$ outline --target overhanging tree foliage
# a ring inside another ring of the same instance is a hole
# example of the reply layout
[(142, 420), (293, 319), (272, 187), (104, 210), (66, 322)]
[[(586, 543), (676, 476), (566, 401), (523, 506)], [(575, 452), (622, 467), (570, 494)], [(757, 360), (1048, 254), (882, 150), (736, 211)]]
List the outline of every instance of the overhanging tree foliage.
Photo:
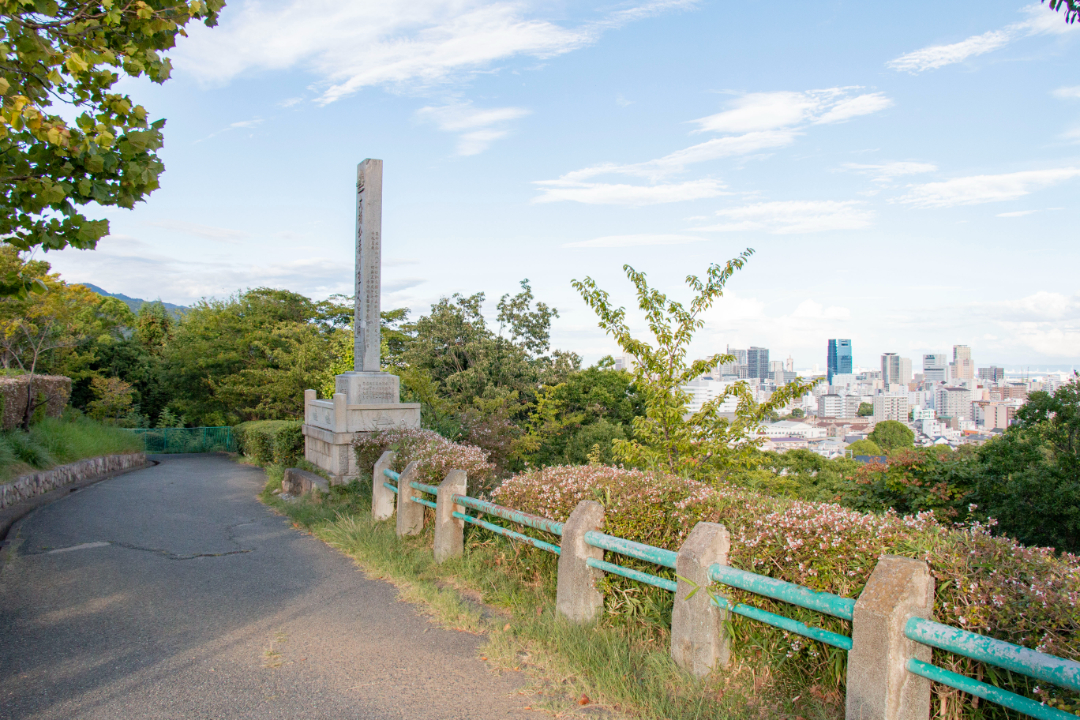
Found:
[[(109, 230), (108, 220), (89, 219), (79, 209), (90, 203), (130, 208), (158, 187), (158, 179), (164, 168), (156, 152), (162, 146), (164, 119), (150, 122), (145, 108), (113, 89), (122, 74), (162, 83), (170, 76), (171, 62), (160, 54), (174, 46), (177, 35), (185, 35), (184, 26), (194, 19), (213, 27), (224, 0), (102, 0), (91, 2), (43, 0), (0, 0), (0, 237), (19, 250), (76, 248), (91, 249)], [(41, 289), (31, 278), (9, 273), (0, 279), (0, 295), (22, 295), (31, 289)]]

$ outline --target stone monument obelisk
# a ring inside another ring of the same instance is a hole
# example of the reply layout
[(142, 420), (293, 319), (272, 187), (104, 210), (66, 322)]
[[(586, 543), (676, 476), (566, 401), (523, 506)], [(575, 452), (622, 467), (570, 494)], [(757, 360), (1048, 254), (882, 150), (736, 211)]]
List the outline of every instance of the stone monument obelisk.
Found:
[(305, 391), (305, 455), (308, 460), (328, 472), (335, 484), (350, 481), (360, 473), (352, 447), (357, 436), (394, 427), (416, 428), (420, 426), (420, 404), (400, 404), (399, 377), (381, 370), (381, 276), (382, 160), (366, 159), (357, 166), (356, 195), (354, 345), (354, 370), (336, 376), (334, 400), (317, 400), (315, 390)]

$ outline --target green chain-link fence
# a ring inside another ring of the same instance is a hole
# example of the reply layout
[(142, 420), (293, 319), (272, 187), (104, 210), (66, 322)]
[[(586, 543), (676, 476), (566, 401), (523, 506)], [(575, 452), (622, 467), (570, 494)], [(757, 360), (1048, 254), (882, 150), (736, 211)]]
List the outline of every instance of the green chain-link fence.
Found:
[(201, 453), (237, 450), (231, 427), (197, 427), (193, 428), (162, 428), (156, 429), (140, 428), (130, 430), (143, 439), (145, 452), (155, 454), (178, 453)]

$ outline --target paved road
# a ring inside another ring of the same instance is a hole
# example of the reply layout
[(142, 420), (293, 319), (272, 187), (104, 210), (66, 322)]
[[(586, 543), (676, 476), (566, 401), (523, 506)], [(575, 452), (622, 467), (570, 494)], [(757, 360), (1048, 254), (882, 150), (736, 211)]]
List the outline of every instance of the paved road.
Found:
[(469, 719), (536, 717), (515, 692), (515, 676), (493, 676), (476, 654), (477, 637), (434, 627), (408, 604), (396, 601), (393, 586), (363, 576), (348, 559), (313, 538), (294, 531), (285, 519), (272, 514), (254, 498), (265, 480), (261, 471), (215, 456), (184, 456), (91, 486), (28, 516), (8, 536), (22, 541), (0, 572), (0, 718), (350, 718)]

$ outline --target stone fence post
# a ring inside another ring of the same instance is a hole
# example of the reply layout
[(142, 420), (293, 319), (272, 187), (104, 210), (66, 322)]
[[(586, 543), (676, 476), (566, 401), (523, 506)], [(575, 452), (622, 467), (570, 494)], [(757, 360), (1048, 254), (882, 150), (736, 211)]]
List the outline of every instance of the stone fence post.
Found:
[(934, 581), (926, 562), (894, 556), (883, 556), (878, 562), (865, 588), (855, 604), (852, 632), (853, 647), (848, 654), (846, 720), (929, 720), (932, 682), (907, 671), (906, 662), (912, 657), (930, 663), (932, 650), (928, 646), (909, 640), (904, 634), (904, 625), (911, 616), (929, 619), (932, 613), (934, 594)]
[[(342, 433), (347, 432), (347, 396), (343, 393), (334, 393), (333, 398), (333, 433)], [(342, 471), (347, 473), (347, 467)]]
[(383, 452), (373, 468), (372, 489), (372, 518), (376, 521), (388, 519), (393, 515), (395, 502), (394, 493), (383, 485), (388, 479), (382, 472), (390, 468), (394, 458), (394, 453), (388, 450)]
[(724, 525), (699, 521), (678, 551), (676, 560), (677, 586), (673, 609), (671, 632), (671, 655), (677, 665), (700, 677), (708, 674), (711, 670), (729, 664), (730, 640), (726, 635), (723, 624), (728, 612), (715, 605), (707, 591), (710, 581), (707, 569), (715, 563), (727, 566), (730, 547), (730, 536)]
[(420, 496), (421, 492), (411, 487), (410, 483), (418, 478), (418, 466), (415, 461), (410, 463), (400, 475), (398, 482), (396, 536), (416, 535), (422, 533), (424, 522), (424, 514), (425, 506), (412, 501), (411, 498)]
[(579, 503), (564, 525), (561, 543), (561, 552), (558, 563), (558, 576), (556, 606), (557, 613), (576, 623), (588, 623), (598, 618), (603, 608), (603, 596), (595, 587), (595, 582), (601, 578), (603, 573), (586, 565), (588, 558), (603, 560), (603, 550), (587, 545), (583, 537), (587, 531), (599, 531), (604, 521), (604, 507), (597, 502), (585, 500)]
[(437, 563), (441, 563), (449, 559), (463, 554), (463, 535), (464, 521), (453, 517), (452, 512), (464, 514), (466, 510), (464, 506), (455, 504), (452, 499), (454, 495), (465, 495), (467, 488), (467, 474), (460, 470), (451, 470), (438, 487), (436, 504), (434, 538), (434, 558)]

